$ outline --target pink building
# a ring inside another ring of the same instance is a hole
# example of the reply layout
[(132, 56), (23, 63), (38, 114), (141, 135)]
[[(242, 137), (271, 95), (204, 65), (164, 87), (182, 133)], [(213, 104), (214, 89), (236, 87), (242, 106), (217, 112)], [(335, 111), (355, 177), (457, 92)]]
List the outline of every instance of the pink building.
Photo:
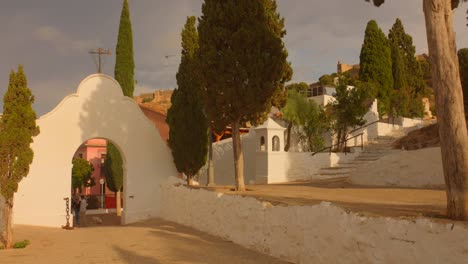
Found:
[[(95, 186), (83, 189), (82, 194), (87, 195), (97, 195), (102, 194), (101, 186), (100, 181), (102, 178), (105, 182), (105, 176), (103, 172), (103, 164), (106, 156), (107, 150), (107, 140), (103, 139), (95, 138), (97, 139), (91, 139), (82, 144), (75, 153), (74, 158), (82, 158), (87, 160), (93, 165), (94, 169), (92, 176), (94, 179), (96, 184)], [(111, 191), (104, 187), (105, 193), (112, 193)]]

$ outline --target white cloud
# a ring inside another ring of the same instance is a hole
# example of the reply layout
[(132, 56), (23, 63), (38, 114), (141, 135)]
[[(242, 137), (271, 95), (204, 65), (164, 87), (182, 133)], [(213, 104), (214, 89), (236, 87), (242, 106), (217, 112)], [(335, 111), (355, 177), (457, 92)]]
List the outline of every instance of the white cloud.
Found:
[(55, 27), (51, 26), (41, 26), (35, 30), (34, 35), (38, 40), (45, 42), (51, 45), (56, 49), (61, 52), (62, 55), (67, 55), (68, 53), (85, 52), (96, 48), (102, 46), (102, 42), (98, 39), (94, 40), (84, 40), (76, 39)]

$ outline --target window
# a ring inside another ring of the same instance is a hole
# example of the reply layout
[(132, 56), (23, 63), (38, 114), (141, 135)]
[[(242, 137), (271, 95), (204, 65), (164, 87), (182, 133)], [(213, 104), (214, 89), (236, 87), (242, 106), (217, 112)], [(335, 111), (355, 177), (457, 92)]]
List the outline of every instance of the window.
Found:
[(260, 141), (260, 151), (265, 151), (265, 140), (264, 136), (261, 136)]
[(274, 136), (272, 139), (272, 150), (275, 151), (280, 151), (280, 140), (278, 136)]

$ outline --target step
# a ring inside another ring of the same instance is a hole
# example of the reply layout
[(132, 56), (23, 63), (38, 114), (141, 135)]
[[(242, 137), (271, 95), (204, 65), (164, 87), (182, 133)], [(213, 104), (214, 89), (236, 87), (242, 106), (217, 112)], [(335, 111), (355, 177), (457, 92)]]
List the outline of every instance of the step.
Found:
[(375, 161), (380, 159), (382, 157), (372, 158), (364, 158), (357, 157), (357, 158), (353, 160), (355, 161)]
[(329, 175), (315, 174), (310, 177), (311, 180), (318, 180), (335, 179), (341, 179), (345, 180), (349, 179), (349, 174), (348, 176), (338, 175)]
[(349, 176), (350, 172), (328, 172), (320, 171), (316, 174), (327, 176)]
[(355, 168), (347, 168), (339, 169), (323, 168), (325, 169), (321, 169), (316, 173), (326, 175), (332, 175), (347, 174), (351, 173)]

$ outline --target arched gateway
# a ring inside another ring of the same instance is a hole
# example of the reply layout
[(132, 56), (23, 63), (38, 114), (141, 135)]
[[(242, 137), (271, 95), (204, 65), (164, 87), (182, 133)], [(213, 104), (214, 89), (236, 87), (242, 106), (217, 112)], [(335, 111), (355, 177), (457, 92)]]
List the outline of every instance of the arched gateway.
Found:
[(133, 99), (124, 96), (118, 82), (109, 76), (101, 74), (94, 74), (84, 79), (79, 85), (76, 94), (68, 95), (54, 110), (36, 120), (41, 132), (34, 140), (32, 146), (34, 153), (34, 159), (27, 177), (23, 179), (15, 196), (14, 213), (14, 224), (22, 224), (58, 227), (65, 224), (65, 198), (70, 196), (72, 157), (77, 148), (85, 141), (92, 138), (107, 138), (119, 148), (125, 165), (124, 171), (124, 186), (125, 194), (123, 198), (125, 207), (122, 217), (122, 223), (129, 223), (152, 217), (158, 216), (161, 198), (158, 191), (159, 184), (168, 177), (177, 175), (170, 151), (159, 135), (156, 129), (145, 116)]

